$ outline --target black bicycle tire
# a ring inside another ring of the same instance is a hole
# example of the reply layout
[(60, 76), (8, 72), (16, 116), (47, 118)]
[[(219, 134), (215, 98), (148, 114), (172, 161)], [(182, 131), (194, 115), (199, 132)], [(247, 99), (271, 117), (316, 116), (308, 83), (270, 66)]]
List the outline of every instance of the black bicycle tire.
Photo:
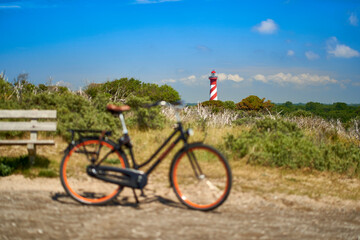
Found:
[[(228, 162), (224, 156), (215, 148), (209, 145), (204, 144), (200, 142), (198, 143), (194, 143), (190, 144), (177, 152), (172, 161), (169, 174), (171, 187), (173, 188), (175, 194), (179, 201), (189, 208), (192, 209), (204, 211), (208, 211), (213, 210), (217, 208), (223, 204), (227, 199), (230, 193), (232, 185), (232, 177), (231, 168)], [(177, 184), (174, 181), (175, 177), (174, 176), (175, 167), (176, 167), (180, 157), (182, 159), (183, 154), (194, 148), (199, 148), (206, 149), (218, 155), (220, 162), (221, 160), (226, 171), (227, 179), (227, 184), (226, 189), (220, 199), (216, 200), (214, 204), (210, 204), (210, 206), (204, 207), (199, 207), (193, 204), (189, 204), (189, 201), (184, 200), (180, 191), (176, 187)]]
[[(79, 145), (89, 142), (93, 141), (97, 141), (102, 142), (107, 144), (107, 146), (110, 146), (115, 149), (116, 145), (117, 144), (110, 140), (99, 140), (99, 136), (96, 136), (92, 137), (88, 137), (75, 142), (72, 146), (72, 147), (67, 149), (64, 154), (63, 158), (60, 165), (60, 177), (61, 183), (64, 189), (69, 196), (78, 202), (79, 202), (86, 205), (104, 205), (110, 202), (118, 196), (123, 189), (123, 187), (119, 186), (116, 193), (112, 194), (112, 196), (108, 198), (107, 198), (103, 201), (95, 201), (97, 202), (87, 201), (78, 197), (66, 183), (67, 182), (66, 178), (68, 177), (64, 176), (65, 171), (64, 170), (65, 162), (68, 161), (67, 159), (73, 150), (79, 148)], [(126, 155), (123, 153), (115, 150), (115, 153), (123, 159), (123, 161), (119, 158), (120, 162), (121, 162), (125, 163), (123, 167), (129, 168), (129, 164)]]

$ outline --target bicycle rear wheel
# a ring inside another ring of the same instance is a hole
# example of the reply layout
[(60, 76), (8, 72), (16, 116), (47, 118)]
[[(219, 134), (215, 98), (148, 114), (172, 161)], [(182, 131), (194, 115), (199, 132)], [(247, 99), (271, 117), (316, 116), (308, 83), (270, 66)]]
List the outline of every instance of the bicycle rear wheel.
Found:
[(127, 157), (115, 150), (115, 143), (110, 141), (100, 140), (97, 138), (89, 138), (76, 143), (70, 150), (66, 152), (61, 163), (60, 170), (60, 174), (61, 182), (66, 192), (75, 200), (84, 204), (95, 205), (102, 205), (114, 199), (121, 192), (122, 187), (116, 184), (103, 181), (88, 175), (87, 171), (87, 167), (95, 163), (101, 162), (101, 166), (108, 165), (114, 167), (124, 168), (128, 167)]
[(225, 157), (214, 148), (210, 146), (200, 143), (195, 143), (189, 145), (183, 150), (176, 154), (172, 163), (170, 171), (170, 180), (174, 191), (179, 200), (188, 207), (193, 209), (206, 211), (215, 209), (221, 205), (227, 198), (230, 192), (232, 181), (232, 176), (230, 167)]

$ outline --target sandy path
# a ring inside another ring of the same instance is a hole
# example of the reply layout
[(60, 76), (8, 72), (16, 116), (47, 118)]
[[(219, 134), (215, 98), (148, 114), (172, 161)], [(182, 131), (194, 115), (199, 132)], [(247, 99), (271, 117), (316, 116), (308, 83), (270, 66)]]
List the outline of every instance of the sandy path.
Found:
[(176, 199), (171, 189), (165, 184), (149, 184), (146, 189), (147, 198), (141, 198), (141, 203), (136, 205), (130, 191), (123, 191), (114, 204), (101, 207), (95, 207), (80, 205), (65, 195), (59, 180), (40, 178), (31, 180), (18, 176), (0, 178), (0, 239), (171, 239), (360, 239), (360, 203), (330, 199), (316, 201), (306, 197), (285, 195), (271, 195), (259, 196), (254, 194), (237, 191), (233, 191), (225, 204), (215, 211), (205, 213), (184, 208)]

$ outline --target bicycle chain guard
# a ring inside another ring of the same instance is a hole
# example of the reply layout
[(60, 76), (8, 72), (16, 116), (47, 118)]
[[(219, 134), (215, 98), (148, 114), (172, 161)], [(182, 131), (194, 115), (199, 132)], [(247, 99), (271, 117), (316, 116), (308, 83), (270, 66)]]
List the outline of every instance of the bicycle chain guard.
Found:
[(91, 165), (87, 167), (87, 172), (89, 176), (108, 182), (116, 184), (127, 187), (138, 189), (142, 189), (146, 186), (147, 182), (147, 175), (143, 172), (138, 170), (126, 168), (119, 168), (108, 166), (91, 166)]

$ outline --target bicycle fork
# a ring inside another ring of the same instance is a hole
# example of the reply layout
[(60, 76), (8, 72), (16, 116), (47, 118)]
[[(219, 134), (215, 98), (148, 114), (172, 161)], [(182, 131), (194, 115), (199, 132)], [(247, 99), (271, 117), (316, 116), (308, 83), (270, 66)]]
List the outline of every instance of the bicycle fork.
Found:
[(187, 152), (187, 155), (189, 159), (189, 161), (191, 165), (195, 175), (199, 180), (201, 180), (205, 179), (205, 175), (204, 175), (198, 162), (194, 153), (192, 152)]

